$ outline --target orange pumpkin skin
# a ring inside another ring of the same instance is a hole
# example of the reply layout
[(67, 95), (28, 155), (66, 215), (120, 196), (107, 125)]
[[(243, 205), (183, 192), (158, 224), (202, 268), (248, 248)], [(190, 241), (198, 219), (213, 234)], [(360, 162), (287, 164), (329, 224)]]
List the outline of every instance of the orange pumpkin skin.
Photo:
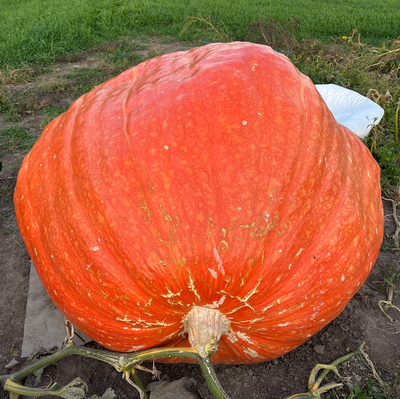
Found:
[(113, 350), (128, 352), (158, 346), (188, 346), (181, 321), (193, 306), (216, 308), (231, 321), (230, 332), (222, 337), (212, 362), (237, 364), (262, 362), (283, 355), (304, 342), (340, 314), (367, 277), (378, 255), (383, 232), (383, 214), (380, 193), (380, 170), (367, 149), (354, 134), (336, 122), (310, 80), (296, 70), (288, 59), (265, 46), (247, 43), (210, 45), (149, 60), (100, 85), (79, 99), (65, 112), (48, 125), (21, 167), (14, 199), (19, 226), (30, 255), (52, 300), (71, 322), (97, 342)]

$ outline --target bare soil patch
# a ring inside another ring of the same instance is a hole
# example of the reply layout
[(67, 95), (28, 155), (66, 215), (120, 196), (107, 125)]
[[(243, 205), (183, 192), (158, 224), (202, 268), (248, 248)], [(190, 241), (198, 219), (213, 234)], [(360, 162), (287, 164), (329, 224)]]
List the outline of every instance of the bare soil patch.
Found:
[[(250, 398), (283, 398), (307, 390), (307, 382), (310, 371), (318, 363), (328, 364), (340, 357), (355, 350), (365, 340), (368, 355), (386, 386), (387, 398), (400, 398), (400, 312), (394, 309), (386, 310), (392, 321), (379, 309), (378, 302), (387, 299), (389, 286), (393, 283), (393, 305), (400, 307), (400, 259), (398, 251), (394, 251), (392, 237), (395, 231), (391, 202), (384, 201), (386, 219), (384, 244), (376, 264), (367, 281), (339, 317), (303, 345), (286, 355), (269, 362), (247, 366), (233, 366), (217, 365), (216, 369), (222, 385), (233, 399)], [(0, 157), (3, 167), (0, 174), (0, 268), (3, 277), (0, 293), (0, 375), (9, 374), (10, 370), (4, 368), (16, 355), (12, 348), (21, 349), (22, 343), (29, 275), (29, 257), (19, 232), (15, 218), (12, 197), (18, 171), (22, 161), (29, 149), (17, 140), (12, 151), (0, 148)], [(3, 84), (0, 88), (0, 92), (14, 103), (19, 101), (18, 118), (12, 119), (13, 110), (7, 113), (0, 113), (0, 130), (9, 127), (23, 127), (34, 140), (52, 116), (48, 108), (61, 112), (81, 94), (82, 87), (76, 89), (77, 85), (82, 84), (80, 74), (91, 74), (85, 83), (96, 84), (120, 72), (115, 66), (111, 66), (102, 48), (65, 59), (54, 65), (45, 73), (28, 81)], [(112, 367), (94, 360), (71, 356), (45, 369), (42, 379), (44, 385), (56, 380), (61, 386), (80, 376), (89, 386), (89, 394), (101, 395), (110, 386), (119, 398), (140, 398), (135, 389), (126, 383)], [(325, 381), (342, 382), (344, 386), (337, 394), (347, 395), (356, 384), (363, 386), (369, 378), (378, 389), (379, 385), (367, 363), (354, 358), (339, 366), (340, 378), (330, 373)], [(179, 364), (175, 365), (155, 364), (164, 379), (175, 380), (184, 376), (196, 379), (200, 397), (207, 399), (212, 399), (198, 365)], [(157, 37), (136, 43), (136, 54), (143, 59), (147, 57), (186, 49), (194, 44), (164, 43)], [(140, 372), (140, 376), (145, 386), (153, 380), (151, 374)], [(108, 52), (113, 55), (116, 47), (110, 42)], [(7, 397), (7, 393), (1, 390), (0, 397)], [(94, 342), (88, 346), (99, 347)]]

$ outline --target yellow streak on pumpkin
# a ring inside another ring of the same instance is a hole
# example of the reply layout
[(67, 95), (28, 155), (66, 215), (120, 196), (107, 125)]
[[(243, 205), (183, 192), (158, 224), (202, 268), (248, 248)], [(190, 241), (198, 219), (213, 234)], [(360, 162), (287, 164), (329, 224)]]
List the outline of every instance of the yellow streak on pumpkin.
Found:
[(229, 248), (229, 244), (224, 240), (219, 243), (218, 248), (221, 252), (225, 253)]
[(243, 229), (247, 229), (251, 227), (251, 225), (247, 225), (249, 224), (245, 225), (239, 225), (238, 227)]
[(165, 220), (171, 223), (171, 228), (174, 227), (172, 223), (172, 217), (163, 209), (163, 205), (161, 204), (159, 205), (161, 212), (161, 213), (164, 219)]
[(257, 352), (249, 348), (248, 348), (243, 351), (243, 352), (248, 354), (253, 357), (257, 357), (260, 355)]
[(154, 315), (147, 312), (143, 311), (144, 314), (150, 317), (154, 317)]
[(217, 293), (223, 293), (235, 299), (244, 304), (236, 308), (230, 312), (224, 314), (231, 314), (242, 308), (247, 306), (248, 307), (253, 310), (254, 314), (256, 314), (255, 310), (252, 306), (248, 304), (248, 300), (259, 291), (256, 289), (258, 288), (260, 284), (262, 279), (262, 275), (260, 274), (257, 285), (243, 298), (237, 297), (239, 296), (234, 296), (223, 290), (222, 290)]
[(146, 201), (143, 197), (143, 200), (144, 206), (143, 206), (138, 209), (143, 209), (147, 211), (147, 215), (149, 220), (151, 220), (151, 215)]
[(231, 280), (231, 277), (229, 276), (225, 276), (223, 280), (226, 282), (225, 287), (226, 289)]
[(236, 335), (241, 339), (251, 344), (252, 344), (252, 342), (248, 336), (244, 333), (240, 332), (236, 332)]
[(180, 301), (174, 301), (170, 299), (168, 299), (167, 302), (172, 306), (179, 305), (183, 307), (188, 308)]
[(151, 195), (155, 196), (154, 195), (154, 192), (152, 184), (150, 180), (151, 179), (148, 179), (149, 187)]
[(265, 319), (265, 317), (261, 317), (259, 318), (248, 320), (246, 320), (238, 322), (232, 322), (232, 324), (239, 324), (241, 325), (246, 323), (249, 324), (254, 324)]
[(176, 261), (172, 251), (169, 242), (168, 244), (168, 248), (171, 255), (176, 266), (180, 265), (178, 264), (180, 263)]
[[(175, 263), (176, 266), (179, 266), (179, 262), (177, 262), (175, 258), (171, 249), (171, 243), (168, 242), (160, 238), (159, 237), (159, 241), (166, 245), (167, 246), (174, 263)], [(179, 239), (178, 240), (179, 242)]]
[[(176, 333), (175, 332), (165, 337), (160, 338), (162, 339), (158, 339), (155, 341), (160, 342), (164, 342), (170, 339), (175, 337)], [(181, 339), (178, 341), (180, 342), (183, 340)], [(172, 345), (175, 346), (176, 346), (176, 344)]]
[(171, 292), (171, 291), (168, 287), (164, 287), (167, 289), (168, 293), (168, 294), (163, 295), (161, 294), (159, 295), (165, 298), (172, 298), (177, 296), (181, 296), (180, 295), (183, 290), (182, 288), (178, 293), (175, 293), (175, 294)]
[(164, 266), (166, 266), (168, 263), (168, 261), (163, 260), (159, 257), (157, 255), (157, 259), (160, 264)]
[(148, 302), (144, 305), (144, 309), (145, 308), (151, 305), (153, 298), (154, 297), (151, 297)]
[(200, 296), (196, 290), (193, 279), (192, 278), (190, 271), (188, 271), (189, 275), (190, 284), (189, 282), (188, 286), (189, 290), (194, 293), (196, 297), (197, 297), (199, 301), (201, 301), (201, 297)]
[(158, 321), (154, 322), (148, 322), (144, 320), (143, 320), (139, 317), (137, 320), (129, 319), (127, 315), (125, 315), (124, 318), (117, 317), (116, 319), (117, 321), (121, 321), (127, 323), (132, 326), (140, 325), (143, 328), (151, 328), (157, 326), (171, 326), (175, 324), (176, 323), (165, 323), (165, 319), (161, 322)]
[(257, 228), (254, 230), (255, 237), (260, 238), (261, 238), (268, 234), (269, 232), (274, 230), (279, 221), (279, 216), (277, 213), (272, 219), (272, 221), (268, 223), (266, 227), (265, 226), (261, 226), (259, 231), (258, 234), (255, 234), (257, 232)]
[(235, 333), (233, 331), (229, 331), (228, 335), (227, 333), (228, 337), (228, 340), (233, 343), (239, 340), (237, 339), (239, 338), (237, 338)]
[(262, 310), (262, 314), (263, 313), (267, 310), (278, 304), (277, 300), (276, 302), (273, 303), (269, 305)]
[(240, 328), (244, 330), (247, 330), (245, 329), (252, 331), (270, 331), (266, 328), (256, 328), (253, 326), (245, 326), (241, 325)]
[[(179, 238), (177, 237), (176, 236), (176, 226), (179, 226), (180, 222), (180, 221), (179, 217), (175, 217), (173, 218), (163, 209), (163, 205), (161, 203), (159, 206), (162, 216), (164, 220), (170, 223), (170, 227), (167, 236), (170, 241), (166, 241), (162, 239), (159, 237), (159, 240), (161, 242), (168, 246), (168, 249), (173, 260), (176, 266), (179, 266), (179, 262), (177, 262), (173, 253), (171, 249), (171, 245), (179, 242)], [(177, 223), (175, 225), (173, 221), (173, 220), (176, 219)], [(159, 236), (162, 235), (158, 231)]]

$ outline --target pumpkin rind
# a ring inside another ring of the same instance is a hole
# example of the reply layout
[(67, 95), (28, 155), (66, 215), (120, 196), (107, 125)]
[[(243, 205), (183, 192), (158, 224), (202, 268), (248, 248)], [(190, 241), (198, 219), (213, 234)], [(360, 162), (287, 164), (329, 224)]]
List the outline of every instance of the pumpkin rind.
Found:
[(281, 356), (307, 340), (339, 314), (366, 279), (378, 255), (383, 232), (383, 217), (379, 168), (361, 141), (350, 131), (336, 122), (310, 80), (299, 72), (286, 57), (265, 46), (247, 43), (211, 44), (185, 52), (169, 54), (147, 61), (98, 86), (74, 102), (70, 109), (50, 123), (23, 162), (19, 175), (14, 199), (18, 223), (29, 253), (52, 300), (71, 322), (97, 342), (113, 350), (128, 352), (156, 346), (188, 345), (182, 321), (194, 306), (216, 308), (231, 321), (230, 332), (222, 336), (213, 363), (255, 363)]

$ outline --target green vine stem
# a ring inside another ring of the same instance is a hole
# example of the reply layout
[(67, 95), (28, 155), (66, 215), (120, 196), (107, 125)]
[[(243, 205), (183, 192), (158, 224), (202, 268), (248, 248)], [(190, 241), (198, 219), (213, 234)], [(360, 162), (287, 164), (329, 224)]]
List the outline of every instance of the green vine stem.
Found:
[[(190, 357), (198, 361), (204, 377), (211, 392), (215, 399), (230, 399), (220, 384), (210, 358), (215, 351), (215, 338), (202, 347), (204, 355), (200, 355), (196, 348), (161, 348), (145, 350), (140, 352), (125, 354), (76, 346), (70, 340), (66, 347), (55, 353), (26, 366), (24, 369), (12, 374), (0, 376), (0, 383), (5, 382), (4, 389), (18, 395), (38, 397), (48, 395), (58, 396), (64, 398), (69, 398), (70, 391), (79, 390), (84, 393), (86, 385), (79, 377), (66, 386), (59, 389), (56, 383), (49, 388), (45, 389), (31, 388), (22, 386), (18, 383), (28, 375), (69, 355), (78, 355), (102, 361), (112, 365), (117, 371), (122, 372), (126, 380), (130, 381), (129, 377), (131, 373), (135, 383), (131, 384), (138, 388), (141, 398), (148, 399), (145, 391), (134, 369), (135, 366), (144, 361), (152, 359), (174, 357)], [(365, 343), (362, 343), (358, 350), (336, 360), (330, 365), (318, 365), (311, 371), (308, 384), (309, 392), (294, 395), (286, 399), (321, 398), (322, 394), (331, 389), (341, 387), (343, 384), (332, 383), (319, 387), (323, 380), (330, 371), (337, 373), (336, 366), (345, 361), (357, 355), (362, 355)], [(322, 368), (323, 372), (316, 378), (318, 373)]]
[(11, 392), (10, 398), (13, 399), (13, 395), (14, 393), (14, 398), (18, 398), (19, 394), (28, 397), (33, 397), (50, 396), (48, 395), (60, 397), (66, 399), (85, 397), (85, 393), (87, 392), (87, 385), (79, 378), (77, 378), (67, 385), (59, 389), (57, 383), (55, 383), (49, 388), (44, 389), (42, 388), (37, 388), (27, 387), (19, 384), (8, 379), (4, 385), (4, 389)]
[[(70, 342), (66, 347), (51, 355), (41, 359), (17, 372), (9, 375), (0, 376), (0, 383), (7, 381), (4, 388), (13, 392), (25, 395), (25, 388), (17, 383), (32, 373), (57, 361), (67, 356), (74, 355), (78, 355), (91, 358), (105, 362), (112, 365), (118, 371), (128, 374), (132, 373), (136, 384), (142, 389), (143, 388), (133, 369), (135, 365), (147, 360), (161, 358), (176, 357), (195, 358), (199, 363), (205, 379), (210, 390), (217, 399), (229, 399), (228, 395), (224, 392), (218, 380), (210, 359), (214, 352), (212, 349), (216, 345), (212, 339), (209, 345), (204, 347), (206, 356), (201, 356), (195, 348), (163, 348), (151, 349), (129, 354), (124, 354), (89, 348), (79, 347)], [(46, 393), (38, 392), (34, 396), (44, 395)]]
[[(74, 326), (66, 320), (67, 337), (65, 347), (57, 352), (28, 365), (18, 372), (0, 377), (0, 383), (6, 381), (4, 388), (17, 394), (25, 394), (24, 388), (19, 383), (24, 378), (38, 370), (67, 356), (78, 355), (91, 358), (105, 362), (113, 366), (118, 372), (122, 372), (126, 381), (137, 389), (142, 399), (148, 399), (145, 391), (136, 373), (135, 367), (146, 360), (175, 357), (192, 358), (196, 359), (199, 363), (208, 387), (216, 399), (230, 399), (224, 391), (219, 382), (211, 362), (211, 357), (217, 349), (217, 345), (221, 335), (228, 331), (230, 323), (228, 319), (216, 310), (199, 307), (194, 307), (187, 315), (184, 321), (185, 332), (189, 335), (190, 348), (156, 348), (133, 353), (119, 353), (76, 346), (73, 341), (74, 333)], [(38, 391), (35, 395), (32, 391), (30, 396), (44, 396), (49, 390)], [(64, 388), (69, 389), (69, 385), (61, 389), (59, 396), (64, 397)], [(78, 384), (83, 384), (81, 379), (72, 381)], [(56, 392), (57, 387), (52, 385), (51, 392)], [(82, 387), (71, 389), (79, 389), (82, 393)], [(129, 378), (132, 374), (134, 381)]]
[(225, 392), (220, 384), (211, 361), (211, 356), (206, 356), (199, 361), (200, 367), (202, 371), (204, 377), (207, 383), (208, 387), (215, 399), (229, 399), (229, 396)]
[[(72, 333), (68, 332), (67, 343), (65, 347), (57, 352), (28, 365), (20, 371), (8, 375), (0, 376), (0, 383), (4, 382), (4, 388), (12, 393), (11, 398), (16, 398), (20, 395), (37, 397), (39, 396), (52, 395), (70, 399), (72, 393), (79, 391), (79, 395), (73, 397), (85, 397), (87, 386), (79, 377), (66, 386), (59, 389), (56, 383), (49, 388), (43, 389), (25, 387), (19, 384), (24, 378), (38, 370), (47, 366), (67, 356), (78, 355), (95, 359), (112, 365), (118, 372), (122, 372), (125, 379), (138, 390), (141, 399), (147, 399), (147, 395), (136, 372), (135, 367), (140, 368), (139, 364), (147, 360), (176, 357), (193, 358), (197, 360), (199, 364), (206, 382), (215, 399), (230, 399), (220, 384), (211, 361), (211, 357), (217, 349), (218, 335), (214, 335), (206, 341), (203, 339), (202, 343), (190, 348), (156, 348), (133, 353), (121, 353), (76, 346), (73, 342), (73, 328), (70, 324), (66, 327), (71, 329)], [(363, 355), (363, 350), (365, 343), (362, 343), (358, 350), (336, 360), (330, 365), (318, 365), (311, 371), (308, 383), (309, 392), (294, 395), (286, 399), (321, 398), (322, 394), (333, 388), (341, 387), (343, 384), (332, 383), (319, 387), (323, 380), (332, 369), (338, 375), (336, 366), (356, 355)], [(322, 368), (323, 372), (317, 377), (318, 373)], [(131, 374), (134, 381), (130, 380)]]
[(135, 382), (135, 383), (144, 394), (144, 399), (148, 399), (148, 397), (146, 393), (146, 391), (141, 382), (136, 372), (133, 373), (133, 378)]

